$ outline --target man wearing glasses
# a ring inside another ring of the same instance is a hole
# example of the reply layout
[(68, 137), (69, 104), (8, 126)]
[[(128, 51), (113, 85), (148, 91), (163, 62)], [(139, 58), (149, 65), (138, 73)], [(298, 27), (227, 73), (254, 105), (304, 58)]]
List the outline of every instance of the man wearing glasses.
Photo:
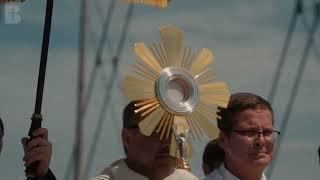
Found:
[(209, 174), (205, 180), (266, 180), (263, 170), (268, 166), (272, 159), (275, 141), (280, 133), (280, 132), (274, 130), (274, 126), (273, 111), (271, 106), (268, 101), (257, 95), (249, 93), (236, 93), (231, 96), (228, 107), (225, 109), (220, 109), (218, 115), (222, 118), (218, 120), (218, 125), (220, 132), (218, 140), (218, 144), (225, 150), (225, 161), (218, 169)]

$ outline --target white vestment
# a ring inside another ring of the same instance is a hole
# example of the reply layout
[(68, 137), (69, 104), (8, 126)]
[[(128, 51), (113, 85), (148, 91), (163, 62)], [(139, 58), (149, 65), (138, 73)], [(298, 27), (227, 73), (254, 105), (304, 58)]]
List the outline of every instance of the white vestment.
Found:
[[(125, 161), (125, 159), (121, 159), (116, 161), (112, 163), (110, 167), (106, 168), (101, 174), (91, 179), (92, 180), (148, 180), (148, 178), (140, 174), (135, 172), (128, 167)], [(180, 169), (176, 169), (174, 172), (164, 179), (165, 180), (198, 180), (198, 178), (189, 172), (185, 170)]]
[[(226, 169), (224, 164), (225, 163), (221, 164), (219, 168), (214, 170), (214, 171), (209, 174), (204, 180), (241, 180), (235, 176), (230, 172)], [(261, 179), (262, 180), (266, 180), (266, 178), (264, 174), (262, 174)]]

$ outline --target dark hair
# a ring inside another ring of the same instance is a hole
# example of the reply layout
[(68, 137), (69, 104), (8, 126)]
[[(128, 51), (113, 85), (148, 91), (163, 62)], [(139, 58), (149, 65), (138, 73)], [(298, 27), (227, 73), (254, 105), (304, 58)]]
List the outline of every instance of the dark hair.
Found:
[(2, 119), (0, 117), (0, 129), (3, 134), (4, 134), (4, 127)]
[(218, 109), (221, 110), (217, 113), (221, 118), (222, 119), (218, 119), (217, 124), (218, 122), (218, 128), (222, 131), (226, 133), (228, 136), (232, 130), (235, 124), (236, 124), (235, 115), (239, 112), (249, 109), (259, 109), (257, 108), (267, 109), (271, 112), (272, 116), (272, 124), (273, 122), (273, 110), (269, 102), (263, 98), (257, 95), (250, 93), (237, 93), (231, 95), (228, 106), (227, 108), (223, 108), (219, 107)]
[[(136, 114), (134, 110), (135, 110), (135, 106), (134, 105), (139, 101), (130, 101), (123, 110), (123, 118), (122, 116), (123, 122), (123, 129), (132, 129), (139, 128), (138, 125), (138, 121), (139, 117), (138, 114)], [(125, 154), (127, 155), (127, 149), (123, 146)]]
[(138, 101), (130, 101), (132, 102), (128, 103), (126, 107), (124, 108), (123, 113), (123, 128), (138, 128), (138, 123), (139, 115), (135, 113), (135, 109), (134, 104), (138, 103), (136, 102)]
[(211, 141), (206, 145), (206, 146), (204, 150), (202, 160), (203, 158), (203, 163), (207, 164), (211, 169), (214, 169), (213, 165), (217, 162), (223, 162), (225, 158), (225, 154), (223, 149), (219, 146), (216, 139)]

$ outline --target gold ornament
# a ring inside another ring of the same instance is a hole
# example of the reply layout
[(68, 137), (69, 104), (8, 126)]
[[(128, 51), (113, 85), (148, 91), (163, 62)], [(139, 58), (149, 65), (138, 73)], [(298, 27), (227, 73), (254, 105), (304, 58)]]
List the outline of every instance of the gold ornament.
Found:
[[(139, 125), (140, 130), (144, 135), (149, 136), (154, 132), (159, 133), (160, 139), (172, 137), (171, 143), (170, 154), (176, 157), (180, 157), (181, 151), (179, 151), (176, 136), (172, 135), (173, 126), (176, 128), (175, 133), (179, 135), (182, 132), (190, 131), (192, 139), (198, 138), (205, 133), (211, 139), (217, 138), (219, 132), (218, 128), (213, 124), (217, 118), (217, 106), (227, 107), (230, 95), (227, 85), (223, 82), (215, 82), (215, 72), (208, 66), (213, 63), (214, 56), (210, 50), (205, 48), (199, 51), (189, 48), (183, 48), (183, 31), (172, 25), (168, 25), (160, 28), (161, 43), (153, 43), (148, 47), (143, 43), (139, 42), (134, 44), (133, 50), (138, 58), (137, 63), (131, 66), (132, 72), (125, 76), (123, 83), (124, 92), (129, 99), (138, 101), (135, 105), (135, 113), (139, 114), (140, 118)], [(191, 156), (191, 146), (190, 139), (187, 141), (187, 148), (183, 152), (187, 158)]]
[(143, 4), (147, 5), (154, 6), (161, 8), (166, 8), (168, 6), (168, 2), (170, 2), (170, 0), (126, 0), (130, 3)]

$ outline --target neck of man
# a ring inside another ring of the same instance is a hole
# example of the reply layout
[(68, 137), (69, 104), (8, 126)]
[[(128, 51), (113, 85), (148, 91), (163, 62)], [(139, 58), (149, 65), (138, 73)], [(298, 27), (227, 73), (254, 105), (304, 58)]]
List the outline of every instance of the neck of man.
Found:
[(168, 166), (166, 167), (155, 167), (152, 169), (152, 173), (147, 177), (151, 180), (162, 180), (167, 177), (174, 172), (175, 168), (175, 167)]
[(147, 167), (136, 163), (137, 162), (133, 162), (128, 159), (125, 160), (125, 161), (129, 169), (131, 169), (133, 171), (146, 177), (149, 177), (152, 173), (152, 169), (151, 167)]
[(135, 162), (131, 162), (130, 160), (126, 159), (125, 161), (128, 167), (129, 168), (135, 172), (144, 176), (151, 180), (161, 180), (173, 173), (175, 169), (175, 167), (169, 166), (161, 166), (163, 167), (155, 166), (145, 166), (138, 164)]
[(261, 180), (263, 172), (263, 171), (265, 167), (257, 166), (253, 166), (240, 164), (235, 161), (232, 161), (232, 162), (226, 159), (225, 163), (224, 164), (226, 169), (235, 176), (242, 180)]

